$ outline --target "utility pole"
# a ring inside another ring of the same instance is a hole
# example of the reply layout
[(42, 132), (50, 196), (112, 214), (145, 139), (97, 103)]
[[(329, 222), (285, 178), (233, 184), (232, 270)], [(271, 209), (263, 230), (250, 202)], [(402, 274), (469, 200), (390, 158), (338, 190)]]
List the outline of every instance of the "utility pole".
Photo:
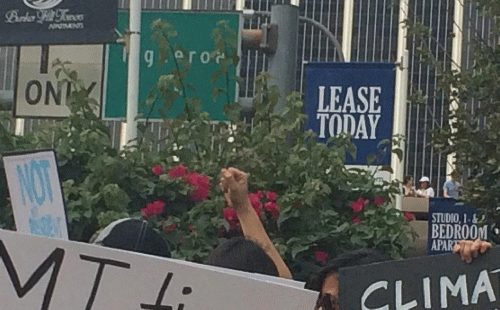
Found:
[(297, 56), (297, 39), (299, 19), (299, 9), (297, 6), (285, 4), (271, 6), (271, 24), (278, 24), (278, 29), (277, 52), (269, 56), (268, 71), (274, 78), (270, 80), (270, 85), (277, 85), (280, 91), (280, 98), (275, 108), (275, 112), (279, 114), (283, 112), (286, 104), (286, 98), (291, 92), (295, 90), (295, 84), (297, 72), (296, 68)]

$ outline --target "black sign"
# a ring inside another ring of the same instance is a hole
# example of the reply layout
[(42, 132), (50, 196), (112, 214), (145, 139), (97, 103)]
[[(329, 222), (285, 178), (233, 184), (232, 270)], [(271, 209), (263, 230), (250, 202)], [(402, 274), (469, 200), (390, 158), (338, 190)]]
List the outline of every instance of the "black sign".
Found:
[(3, 0), (0, 3), (0, 45), (34, 45), (57, 44), (86, 44), (109, 43), (114, 42), (117, 37), (115, 30), (117, 23), (118, 0), (11, 0), (7, 1)]
[(339, 294), (340, 310), (383, 310), (438, 309), (471, 309), (492, 310), (500, 307), (500, 291), (499, 287), (500, 265), (500, 248), (493, 248), (488, 253), (477, 258), (470, 264), (463, 262), (457, 253), (438, 255), (376, 264), (359, 267), (342, 268), (339, 272)]

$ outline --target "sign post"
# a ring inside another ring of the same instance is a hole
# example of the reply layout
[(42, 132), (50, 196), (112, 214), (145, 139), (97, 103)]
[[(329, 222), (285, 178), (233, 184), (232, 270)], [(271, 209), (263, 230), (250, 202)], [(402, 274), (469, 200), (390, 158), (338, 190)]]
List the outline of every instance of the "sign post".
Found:
[[(380, 166), (391, 164), (391, 145), (393, 130), (393, 109), (394, 99), (395, 65), (388, 63), (309, 63), (307, 70), (306, 112), (308, 119), (306, 127), (317, 133), (319, 141), (325, 142), (330, 138), (342, 133), (350, 133), (357, 150), (355, 159), (347, 154), (346, 165), (357, 165)], [(390, 143), (383, 144), (384, 139)]]
[[(241, 25), (239, 13), (169, 12), (143, 11), (141, 19), (141, 39), (139, 86), (139, 102), (143, 102), (147, 99), (149, 92), (162, 74), (167, 74), (174, 66), (174, 62), (171, 57), (165, 64), (160, 73), (157, 68), (159, 56), (157, 44), (151, 41), (153, 31), (150, 26), (156, 19), (163, 19), (173, 26), (177, 34), (171, 43), (182, 46), (187, 53), (175, 49), (175, 58), (189, 58), (191, 68), (184, 82), (193, 86), (195, 91), (187, 87), (187, 97), (191, 97), (197, 94), (202, 100), (203, 110), (209, 113), (213, 120), (226, 120), (222, 107), (226, 102), (226, 96), (220, 96), (214, 102), (212, 95), (214, 87), (226, 88), (225, 79), (220, 81), (214, 86), (210, 82), (213, 73), (217, 71), (218, 64), (226, 55), (212, 55), (214, 44), (211, 34), (219, 21), (227, 20), (230, 27), (238, 33)], [(105, 102), (104, 103), (104, 119), (122, 119), (126, 118), (127, 60), (124, 46), (110, 45), (109, 47)], [(181, 97), (174, 102), (172, 110), (166, 113), (168, 117), (174, 117), (183, 111), (184, 104)], [(118, 19), (118, 29), (123, 29), (127, 27), (129, 18), (127, 12), (119, 12)], [(229, 78), (229, 97), (233, 100), (236, 96), (236, 84), (234, 80), (235, 74), (234, 70)], [(163, 118), (157, 110), (161, 105), (161, 99), (153, 110), (150, 118), (157, 119)], [(148, 115), (150, 110), (146, 107), (138, 111), (144, 115)]]
[[(15, 103), (14, 113), (15, 117), (67, 117), (70, 112), (65, 103), (72, 89), (70, 83), (59, 85), (51, 63), (58, 58), (62, 61), (70, 61), (69, 67), (77, 71), (79, 79), (83, 80), (84, 84), (88, 88), (89, 96), (98, 102), (102, 102), (102, 96), (104, 57), (104, 45), (48, 45), (46, 46), (21, 46), (18, 51), (18, 68), (16, 88), (14, 93)], [(96, 115), (100, 115), (100, 111), (96, 111)]]
[(32, 45), (55, 44), (94, 44), (114, 42), (117, 37), (115, 31), (117, 19), (118, 0), (80, 1), (54, 0), (18, 0), (16, 1), (0, 1), (0, 45)]

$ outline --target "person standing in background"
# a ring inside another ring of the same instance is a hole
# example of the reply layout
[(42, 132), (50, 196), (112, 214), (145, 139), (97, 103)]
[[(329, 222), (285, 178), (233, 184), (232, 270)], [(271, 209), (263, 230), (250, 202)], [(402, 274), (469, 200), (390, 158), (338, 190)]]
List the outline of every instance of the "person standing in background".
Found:
[(458, 199), (460, 192), (459, 193), (461, 184), (457, 181), (460, 177), (459, 173), (455, 170), (453, 170), (450, 174), (450, 180), (446, 181), (443, 186), (443, 191), (445, 199), (446, 198), (451, 198)]
[(419, 180), (419, 188), (416, 193), (417, 197), (428, 198), (433, 198), (435, 195), (435, 193), (432, 187), (430, 187), (430, 180), (428, 177), (424, 176)]
[(408, 175), (408, 176), (405, 177), (403, 183), (403, 196), (406, 197), (415, 197), (416, 195), (416, 191), (414, 186), (413, 185), (413, 177)]

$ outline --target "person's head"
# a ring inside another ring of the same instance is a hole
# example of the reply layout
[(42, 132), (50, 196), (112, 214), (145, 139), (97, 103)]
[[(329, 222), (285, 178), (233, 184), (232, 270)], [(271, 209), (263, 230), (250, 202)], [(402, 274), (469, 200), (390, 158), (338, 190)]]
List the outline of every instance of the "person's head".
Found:
[(428, 177), (424, 176), (419, 180), (419, 188), (424, 189), (428, 188), (429, 187), (430, 179)]
[(405, 186), (409, 186), (413, 185), (413, 177), (409, 175), (405, 176), (405, 177), (403, 181), (403, 185)]
[(210, 255), (206, 262), (207, 265), (220, 267), (237, 270), (268, 275), (275, 276), (279, 276), (278, 269), (272, 260), (256, 242), (242, 237), (236, 237), (230, 239), (216, 248)]
[(460, 174), (455, 170), (453, 170), (450, 174), (451, 180), (454, 181), (455, 181), (460, 178)]
[(389, 260), (390, 258), (377, 250), (371, 249), (361, 249), (353, 251), (347, 252), (340, 255), (328, 262), (326, 266), (322, 269), (320, 271), (313, 280), (306, 284), (306, 288), (309, 289), (319, 291), (320, 293), (315, 309), (332, 310), (338, 310), (338, 290), (339, 286), (338, 277), (338, 272), (340, 268), (365, 265)]
[(146, 221), (135, 219), (127, 218), (112, 222), (99, 234), (93, 243), (96, 244), (108, 247), (136, 252), (164, 257), (171, 257), (169, 246), (159, 233), (156, 232)]

